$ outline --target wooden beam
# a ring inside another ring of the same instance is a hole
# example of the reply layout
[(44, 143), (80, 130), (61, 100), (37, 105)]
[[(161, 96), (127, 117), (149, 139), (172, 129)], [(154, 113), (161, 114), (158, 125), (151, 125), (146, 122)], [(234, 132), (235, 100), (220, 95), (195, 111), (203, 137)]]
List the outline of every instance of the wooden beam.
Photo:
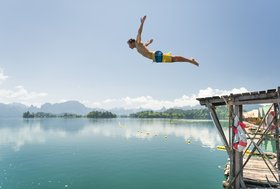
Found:
[(280, 101), (280, 99), (263, 99), (261, 100), (254, 100), (242, 101), (238, 101), (231, 103), (234, 105), (239, 105), (254, 104), (266, 104), (275, 103), (279, 103)]
[(207, 104), (207, 106), (210, 112), (210, 114), (214, 123), (214, 124), (216, 127), (223, 143), (225, 147), (228, 154), (229, 157), (230, 155), (230, 149), (226, 138), (224, 132), (220, 123), (218, 117), (214, 108), (215, 107), (210, 104)]
[[(256, 144), (251, 151), (248, 156), (241, 168), (241, 169), (237, 174), (237, 176), (241, 173), (241, 171), (246, 165), (250, 159), (257, 148), (256, 146), (259, 146), (264, 139), (264, 137), (268, 132), (270, 129), (272, 125), (273, 120), (274, 122), (275, 116), (272, 121), (272, 123), (271, 121), (265, 130), (263, 134)], [(230, 179), (230, 182), (229, 187), (231, 187), (234, 183), (237, 177), (234, 177), (231, 181)]]
[[(279, 140), (279, 136), (280, 132), (279, 131), (279, 117), (280, 113), (279, 109), (279, 105), (280, 104), (276, 103), (274, 105), (275, 121), (274, 119), (275, 131), (275, 136), (274, 134), (276, 145), (277, 160), (278, 174), (278, 180), (280, 180), (280, 151)], [(280, 89), (278, 86), (278, 96), (280, 99)]]
[(225, 95), (221, 97), (216, 96), (212, 97), (202, 98), (197, 98), (201, 105), (205, 105), (206, 107), (206, 103), (210, 103), (216, 106), (226, 105), (224, 98), (229, 104), (232, 102), (234, 102), (229, 98), (234, 98), (235, 100), (233, 105), (253, 104), (272, 103), (279, 103), (279, 101), (278, 94), (276, 89), (269, 89), (271, 90), (263, 91), (257, 91), (249, 93), (250, 92), (238, 94), (232, 94), (229, 96)]
[(229, 107), (228, 113), (229, 115), (229, 144), (231, 152), (229, 156), (230, 160), (230, 166), (229, 179), (230, 183), (234, 178), (234, 174), (235, 176), (234, 172), (235, 172), (233, 160), (234, 151), (233, 147), (232, 143), (233, 145), (233, 126), (232, 128), (233, 122), (233, 107), (232, 105), (228, 105)]
[[(240, 189), (242, 181), (243, 169), (242, 170), (243, 161), (242, 152), (235, 151), (234, 155), (233, 159), (234, 157), (233, 164), (234, 162), (235, 171), (234, 175), (236, 178), (234, 182), (234, 188), (236, 189)], [(242, 119), (242, 113), (243, 109), (242, 105), (237, 105), (239, 106), (235, 106), (235, 116), (236, 114), (241, 122)], [(240, 173), (238, 176), (239, 171)]]

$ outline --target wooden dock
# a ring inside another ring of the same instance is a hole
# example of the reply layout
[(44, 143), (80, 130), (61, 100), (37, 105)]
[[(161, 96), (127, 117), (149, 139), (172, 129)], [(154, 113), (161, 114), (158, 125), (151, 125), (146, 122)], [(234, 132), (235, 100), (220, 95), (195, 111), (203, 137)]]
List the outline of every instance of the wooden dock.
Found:
[[(245, 185), (248, 185), (256, 187), (262, 186), (265, 187), (269, 187), (269, 185), (276, 186), (277, 186), (277, 181), (269, 170), (261, 157), (252, 157), (252, 158), (246, 165), (243, 170), (243, 178)], [(230, 170), (230, 166), (228, 163), (225, 169), (225, 176), (228, 177), (229, 175)], [(273, 171), (274, 175), (278, 175), (277, 171), (271, 166), (270, 166)], [(277, 160), (276, 158), (272, 159), (271, 160), (272, 164), (276, 164)], [(247, 159), (245, 158), (242, 160), (244, 161)]]
[[(260, 91), (237, 94), (233, 94), (222, 96), (216, 96), (196, 99), (200, 102), (200, 104), (207, 107), (214, 123), (223, 142), (229, 158), (229, 162), (225, 169), (225, 175), (227, 175), (227, 179), (224, 183), (224, 187), (237, 189), (244, 188), (280, 188), (280, 153), (279, 136), (280, 132), (279, 129), (280, 109), (279, 111), (280, 103), (280, 87), (277, 89), (272, 89), (265, 91)], [(267, 111), (266, 115), (262, 118), (261, 122), (255, 132), (248, 133), (248, 129), (242, 129), (248, 139), (247, 141), (252, 150), (249, 155), (238, 151), (233, 148), (234, 138), (235, 136), (233, 123), (236, 116), (241, 122), (243, 119), (243, 105), (252, 104), (271, 104), (271, 108)], [(216, 112), (216, 107), (224, 105), (228, 107), (229, 123), (228, 127), (229, 133), (227, 138)], [(271, 159), (261, 150), (261, 145), (267, 136), (273, 137), (275, 142), (276, 152), (273, 159)], [(273, 119), (267, 124), (265, 129), (259, 132), (260, 127), (264, 124), (272, 110), (274, 114)], [(255, 156), (256, 152), (260, 156)]]

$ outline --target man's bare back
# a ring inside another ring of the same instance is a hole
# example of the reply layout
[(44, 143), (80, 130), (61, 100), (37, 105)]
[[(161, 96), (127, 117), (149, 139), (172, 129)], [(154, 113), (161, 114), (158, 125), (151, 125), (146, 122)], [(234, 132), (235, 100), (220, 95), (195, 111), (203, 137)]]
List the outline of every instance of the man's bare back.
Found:
[(147, 58), (152, 59), (152, 54), (154, 53), (150, 51), (142, 42), (138, 43), (136, 42), (135, 46), (136, 46), (137, 51), (142, 55)]
[(153, 41), (153, 39), (151, 39), (144, 44), (141, 39), (142, 32), (144, 23), (146, 19), (146, 17), (145, 15), (142, 19), (141, 17), (141, 22), (138, 32), (136, 40), (134, 39), (129, 39), (128, 42), (129, 47), (132, 49), (136, 48), (139, 53), (145, 57), (154, 61), (155, 62), (159, 63), (164, 62), (172, 63), (175, 62), (186, 62), (199, 66), (199, 64), (195, 59), (191, 58), (187, 58), (180, 56), (171, 56), (171, 53), (167, 53), (165, 54), (160, 51), (153, 52), (148, 49), (147, 46), (151, 44)]

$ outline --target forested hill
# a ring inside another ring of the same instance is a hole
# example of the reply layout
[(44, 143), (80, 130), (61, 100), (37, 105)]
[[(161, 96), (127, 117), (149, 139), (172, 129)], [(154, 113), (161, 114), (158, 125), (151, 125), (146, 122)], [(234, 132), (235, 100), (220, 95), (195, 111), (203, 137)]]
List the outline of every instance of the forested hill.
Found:
[[(161, 118), (180, 119), (211, 119), (210, 113), (209, 113), (208, 109), (204, 108), (200, 109), (185, 110), (179, 109), (169, 109), (165, 111), (161, 112), (151, 111), (144, 111), (133, 114), (130, 114), (130, 117), (137, 118)], [(216, 110), (217, 113), (219, 118), (222, 119), (228, 119), (227, 112), (227, 108), (225, 107), (218, 107)]]

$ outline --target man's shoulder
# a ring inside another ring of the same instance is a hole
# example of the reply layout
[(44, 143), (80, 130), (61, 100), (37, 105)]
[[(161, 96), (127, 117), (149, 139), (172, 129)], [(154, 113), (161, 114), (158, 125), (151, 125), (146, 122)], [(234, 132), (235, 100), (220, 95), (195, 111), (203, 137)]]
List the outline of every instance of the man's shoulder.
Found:
[(136, 42), (136, 46), (143, 46), (145, 45), (141, 42)]

